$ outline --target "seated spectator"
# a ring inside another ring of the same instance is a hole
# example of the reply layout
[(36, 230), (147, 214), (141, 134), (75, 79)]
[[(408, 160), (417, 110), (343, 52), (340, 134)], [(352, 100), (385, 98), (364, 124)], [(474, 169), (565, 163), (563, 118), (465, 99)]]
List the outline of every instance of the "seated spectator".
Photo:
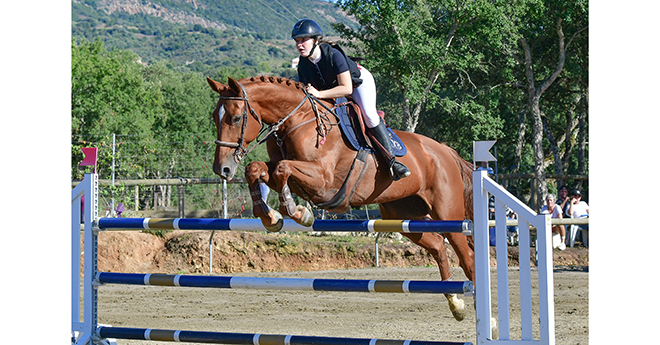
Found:
[[(571, 218), (584, 218), (589, 216), (589, 206), (586, 202), (581, 200), (581, 192), (577, 189), (573, 191), (568, 212)], [(578, 227), (587, 230), (589, 229), (588, 225), (578, 225)]]
[(560, 207), (563, 212), (563, 217), (566, 218), (571, 218), (569, 214), (568, 215), (568, 210), (570, 205), (569, 190), (567, 186), (566, 185), (562, 185), (559, 189), (558, 194), (558, 199), (556, 200), (556, 204), (560, 206)]
[[(546, 198), (547, 203), (541, 210), (541, 214), (550, 214), (552, 219), (563, 219), (563, 213), (561, 209), (555, 202), (556, 198), (554, 194), (549, 194)], [(566, 233), (564, 225), (554, 225), (551, 232), (560, 234), (561, 242), (558, 248), (561, 250), (565, 250), (566, 248), (565, 241)]]

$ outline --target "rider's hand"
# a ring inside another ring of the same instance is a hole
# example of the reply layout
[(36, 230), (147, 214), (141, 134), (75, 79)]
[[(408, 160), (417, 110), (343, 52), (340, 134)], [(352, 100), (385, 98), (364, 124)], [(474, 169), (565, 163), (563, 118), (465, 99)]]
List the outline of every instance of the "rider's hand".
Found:
[(307, 84), (307, 85), (305, 88), (306, 92), (317, 98), (321, 98), (319, 96), (319, 91), (312, 86), (311, 84)]

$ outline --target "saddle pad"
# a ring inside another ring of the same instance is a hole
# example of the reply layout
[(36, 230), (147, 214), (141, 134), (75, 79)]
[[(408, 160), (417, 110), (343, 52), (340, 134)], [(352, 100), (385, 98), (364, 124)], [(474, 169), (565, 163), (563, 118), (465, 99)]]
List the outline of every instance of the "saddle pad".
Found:
[[(346, 104), (346, 99), (342, 97), (336, 100), (336, 104), (344, 104), (335, 109), (337, 115), (339, 119), (340, 127), (342, 132), (354, 150), (359, 150), (361, 149), (366, 150), (370, 153), (375, 152), (371, 147), (367, 146), (362, 133), (358, 135), (351, 120), (350, 116), (357, 116), (353, 112), (349, 112)], [(403, 156), (408, 152), (404, 144), (399, 137), (395, 134), (391, 128), (387, 127), (391, 143), (391, 145), (394, 155), (399, 157)]]

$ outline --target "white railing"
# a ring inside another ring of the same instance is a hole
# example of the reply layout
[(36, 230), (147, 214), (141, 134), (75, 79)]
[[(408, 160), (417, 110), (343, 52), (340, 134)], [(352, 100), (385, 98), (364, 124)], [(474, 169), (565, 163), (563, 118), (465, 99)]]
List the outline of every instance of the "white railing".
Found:
[[(553, 275), (551, 232), (551, 221), (549, 215), (539, 215), (487, 176), (487, 172), (483, 170), (473, 171), (475, 266), (475, 298), (477, 318), (477, 345), (488, 344), (515, 344), (519, 345), (534, 344), (555, 345)], [(519, 224), (519, 244), (520, 308), (521, 340), (511, 340), (509, 305), (510, 290), (508, 272), (507, 226), (506, 211), (508, 207), (518, 214)], [(491, 324), (492, 308), (488, 219), (488, 205), (489, 193), (494, 196), (496, 202), (495, 209), (497, 281), (497, 307), (499, 338), (494, 340)], [(530, 226), (537, 228), (538, 282), (538, 297), (539, 315), (538, 319), (539, 339), (533, 339), (534, 319), (532, 312), (532, 285), (532, 271), (530, 261)]]

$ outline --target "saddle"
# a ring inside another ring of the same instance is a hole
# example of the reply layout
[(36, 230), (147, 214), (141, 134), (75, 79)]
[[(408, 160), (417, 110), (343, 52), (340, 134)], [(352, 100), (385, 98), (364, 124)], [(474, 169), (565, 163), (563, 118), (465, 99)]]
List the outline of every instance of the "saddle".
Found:
[[(335, 99), (335, 112), (339, 120), (341, 130), (351, 147), (357, 151), (364, 150), (370, 153), (375, 153), (371, 141), (366, 133), (366, 127), (364, 123), (360, 108), (357, 104), (348, 101), (345, 97)], [(407, 152), (405, 145), (387, 124), (385, 124), (390, 138), (393, 153), (398, 157), (404, 156)], [(385, 122), (382, 110), (377, 112)]]
[[(345, 97), (336, 99), (334, 109), (339, 122), (342, 134), (347, 140), (351, 147), (358, 152), (351, 166), (347, 176), (342, 185), (333, 198), (327, 202), (316, 204), (317, 206), (338, 214), (348, 212), (350, 206), (349, 202), (359, 182), (363, 177), (367, 167), (367, 158), (370, 154), (375, 153), (368, 135), (366, 135), (366, 127), (363, 120), (359, 106), (352, 102), (348, 102)], [(399, 157), (405, 155), (407, 150), (400, 138), (388, 127), (387, 128), (394, 154)], [(379, 111), (379, 115), (383, 117), (384, 113)]]

